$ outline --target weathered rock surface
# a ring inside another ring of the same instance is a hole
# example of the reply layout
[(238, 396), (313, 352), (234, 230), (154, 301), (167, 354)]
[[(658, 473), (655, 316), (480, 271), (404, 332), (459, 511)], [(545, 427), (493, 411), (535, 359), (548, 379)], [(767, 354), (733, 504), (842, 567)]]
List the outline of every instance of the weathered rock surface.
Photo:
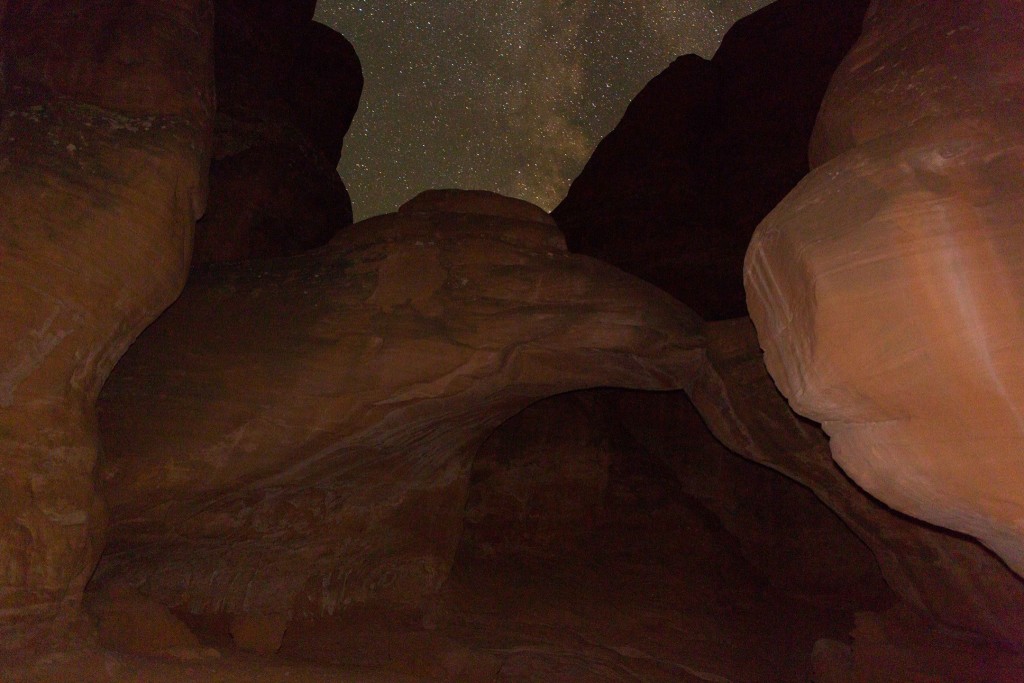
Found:
[(743, 257), (755, 226), (807, 172), (807, 145), (829, 78), (858, 34), (868, 0), (781, 0), (735, 23), (710, 62), (692, 54), (680, 58), (649, 83), (631, 103), (619, 125), (601, 143), (553, 215), (566, 234), (570, 249), (608, 261), (665, 289), (708, 320), (746, 315), (742, 275)]
[(203, 209), (213, 103), (211, 7), (205, 2), (94, 2), (86, 13), (68, 3), (11, 1), (0, 4), (3, 85), (0, 133), (0, 350), (0, 454), (4, 473), (0, 487), (0, 649), (27, 647), (65, 633), (75, 619), (81, 594), (102, 548), (105, 513), (93, 485), (98, 444), (93, 403), (108, 372), (135, 336), (177, 296), (186, 276), (194, 221)]
[(836, 513), (873, 552), (890, 587), (909, 604), (951, 627), (979, 634), (1019, 650), (1024, 642), (1024, 583), (993, 554), (973, 540), (901, 515), (866, 495), (831, 460), (827, 437), (817, 426), (794, 415), (773, 385), (762, 360), (755, 331), (748, 319), (717, 322), (705, 327), (708, 364), (689, 395), (715, 435), (731, 450), (777, 470), (810, 488)]
[(316, 2), (246, 2), (242, 0), (216, 0), (216, 73), (218, 105), (211, 172), (209, 210), (197, 226), (194, 264), (296, 254), (325, 244), (338, 230), (352, 222), (352, 208), (348, 193), (336, 170), (343, 141), (356, 110), (363, 83), (360, 63), (350, 43), (334, 30), (311, 21)]
[[(794, 415), (766, 372), (753, 326), (747, 318), (706, 325), (706, 359), (688, 389), (694, 403), (682, 392), (586, 391), (540, 401), (496, 429), (475, 458), (463, 543), (475, 556), (589, 557), (615, 543), (616, 534), (606, 531), (610, 473), (639, 472), (660, 461), (661, 472), (647, 478), (674, 489), (719, 525), (715, 543), (728, 548), (778, 589), (830, 596), (835, 604), (859, 604), (858, 610), (880, 610), (877, 570), (904, 602), (948, 626), (1008, 644), (1024, 643), (1024, 584), (994, 556), (976, 542), (894, 512), (861, 491), (831, 460), (826, 436), (817, 426)], [(634, 505), (648, 511), (660, 508), (650, 484), (639, 488)], [(719, 440), (708, 434), (693, 404)], [(722, 444), (750, 461), (726, 451)]]
[(89, 10), (56, 1), (5, 0), (0, 6), (0, 26), (3, 32), (3, 82), (5, 99), (30, 90), (38, 98), (63, 97), (132, 115), (148, 116), (157, 114), (207, 118), (214, 103), (211, 82), (210, 3), (185, 2), (168, 9), (164, 3), (142, 1), (119, 3), (109, 0), (100, 0), (89, 5)]
[[(674, 503), (711, 530), (713, 542), (732, 563), (746, 564), (747, 573), (782, 590), (832, 595), (835, 604), (847, 602), (845, 594), (862, 599), (859, 609), (876, 608), (888, 593), (873, 554), (811, 491), (777, 472), (732, 453), (713, 437), (685, 393), (597, 389), (556, 396), (536, 403), (503, 424), (485, 442), (474, 461), (463, 543), (467, 551), (484, 558), (521, 555), (545, 558), (572, 558), (588, 561), (619, 546), (638, 531), (621, 533), (623, 510), (645, 517), (650, 534), (658, 536), (658, 521)], [(698, 540), (665, 538), (659, 541), (663, 551), (678, 544), (693, 545)]]
[(554, 219), (539, 207), (523, 200), (506, 197), (490, 191), (441, 189), (424, 191), (399, 207), (398, 213), (429, 212), (479, 214), (504, 218), (517, 221), (535, 222), (556, 227)]
[(818, 168), (760, 225), (747, 258), (748, 298), (770, 371), (796, 411), (824, 423), (835, 459), (858, 484), (896, 509), (980, 539), (1020, 574), (1024, 574), (1024, 423), (1024, 359), (1021, 342), (1024, 337), (1024, 231), (1024, 47), (1018, 30), (1024, 20), (1024, 2), (887, 2), (874, 4), (863, 37), (840, 68), (823, 106), (811, 151)]
[[(372, 599), (413, 604), (437, 588), (447, 574), (460, 533), (470, 462), (488, 432), (533, 401), (552, 394), (597, 385), (677, 389), (692, 375), (701, 342), (696, 317), (659, 290), (588, 258), (567, 254), (559, 230), (548, 223), (500, 217), (521, 207), (514, 201), (493, 211), (502, 215), (409, 211), (366, 221), (339, 235), (327, 248), (297, 257), (207, 267), (194, 277), (179, 300), (131, 348), (105, 387), (99, 406), (105, 449), (101, 484), (111, 507), (111, 544), (98, 573), (100, 584), (114, 576), (162, 602), (198, 613), (319, 615)], [(480, 211), (476, 195), (466, 196), (470, 207)]]
[(539, 401), (503, 423), (484, 442), (474, 459), (462, 542), (473, 555), (488, 558), (500, 555), (531, 555), (554, 558), (576, 555), (595, 547), (587, 545), (597, 534), (608, 493), (609, 471), (617, 450), (611, 440), (607, 423), (603, 422), (587, 392), (575, 392)]
[(779, 589), (812, 594), (830, 594), (836, 605), (859, 601), (859, 609), (873, 608), (872, 602), (890, 598), (872, 552), (809, 488), (767, 466), (733, 453), (715, 438), (687, 396), (681, 392), (650, 393), (619, 390), (612, 394), (612, 411), (636, 445), (670, 467), (683, 491), (714, 517), (734, 541), (741, 556), (762, 576)]
[(1018, 683), (1024, 666), (1021, 655), (992, 645), (961, 633), (951, 632), (909, 610), (896, 608), (883, 613), (862, 613), (857, 615), (856, 625), (851, 634), (852, 643), (829, 640), (818, 641), (814, 647), (811, 680), (817, 683), (889, 683), (893, 681), (982, 681), (986, 683)]
[(103, 646), (122, 652), (153, 657), (168, 657), (178, 659), (199, 659), (216, 657), (216, 651), (209, 651), (202, 647), (195, 634), (163, 605), (132, 590), (115, 587), (106, 593), (89, 595), (85, 604), (89, 612), (96, 619), (99, 639)]

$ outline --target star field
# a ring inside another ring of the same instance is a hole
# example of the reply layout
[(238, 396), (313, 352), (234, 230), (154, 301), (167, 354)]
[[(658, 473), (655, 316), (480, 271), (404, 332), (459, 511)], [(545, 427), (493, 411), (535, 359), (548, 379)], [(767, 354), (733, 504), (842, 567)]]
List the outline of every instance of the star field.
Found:
[(423, 189), (449, 187), (486, 189), (529, 200), (550, 211), (559, 202), (601, 138), (613, 128), (636, 93), (677, 56), (691, 52), (711, 57), (726, 29), (737, 19), (767, 4), (768, 0), (419, 0), (320, 0), (315, 18), (347, 36), (361, 58), (365, 83), (358, 113), (347, 136), (339, 170), (351, 194), (357, 219), (392, 211)]

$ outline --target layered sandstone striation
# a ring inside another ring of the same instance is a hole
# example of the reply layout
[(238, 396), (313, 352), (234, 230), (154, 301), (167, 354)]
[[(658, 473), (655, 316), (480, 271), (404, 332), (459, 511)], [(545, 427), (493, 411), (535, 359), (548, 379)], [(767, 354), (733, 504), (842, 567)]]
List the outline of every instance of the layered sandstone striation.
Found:
[[(993, 554), (973, 540), (899, 514), (864, 493), (831, 459), (826, 434), (816, 425), (794, 414), (766, 371), (755, 331), (748, 318), (705, 324), (699, 365), (685, 392), (639, 392), (607, 389), (575, 393), (538, 402), (501, 426), (485, 442), (474, 462), (464, 542), (476, 556), (589, 557), (618, 542), (619, 533), (609, 532), (610, 480), (660, 467), (649, 479), (678, 492), (719, 525), (714, 540), (750, 565), (754, 572), (779, 590), (830, 597), (835, 604), (858, 604), (861, 610), (882, 609), (879, 575), (906, 605), (948, 628), (1017, 647), (1024, 641), (1024, 584)], [(636, 493), (638, 508), (663, 509), (650, 483)]]
[(1024, 201), (1024, 53), (1018, 29), (1024, 19), (1021, 2), (879, 2), (874, 3), (863, 36), (839, 69), (822, 108), (810, 152), (816, 168), (759, 227), (746, 260), (749, 301), (769, 370), (795, 410), (824, 424), (835, 460), (863, 488), (899, 511), (980, 538), (1019, 574), (1024, 573), (1024, 421), (1024, 362), (1020, 353), (1024, 330), (1024, 241), (1021, 230)]
[[(218, 119), (213, 119), (213, 12), (204, 2), (97, 1), (87, 12), (64, 3), (0, 0), (0, 349), (0, 649), (53, 649), (22, 668), (0, 653), (3, 680), (338, 680), (807, 680), (955, 680), (1018, 681), (1024, 644), (1024, 583), (999, 557), (1020, 571), (1020, 304), (1024, 91), (1021, 2), (874, 2), (863, 37), (833, 80), (810, 145), (815, 170), (761, 226), (747, 259), (753, 327), (747, 318), (706, 323), (676, 299), (607, 265), (569, 253), (553, 219), (535, 206), (486, 192), (435, 190), (329, 239), (348, 218), (335, 165), (360, 92), (359, 63), (345, 39), (310, 21), (314, 2), (216, 2)], [(734, 267), (749, 228), (796, 178), (818, 99), (846, 40), (853, 41), (864, 5), (785, 0), (737, 25), (712, 63), (687, 56), (647, 87), (587, 170), (614, 183), (578, 182), (557, 216), (576, 247), (590, 249), (662, 285), (712, 318), (741, 311)], [(204, 257), (184, 287), (194, 222), (203, 210), (212, 139), (214, 201), (200, 242)], [(984, 541), (910, 518), (867, 495), (858, 484), (896, 508)], [(677, 230), (682, 209), (699, 218), (700, 230)], [(790, 409), (768, 372), (795, 408), (822, 423), (833, 439)], [(84, 627), (79, 602), (89, 577), (87, 608), (96, 629)]]
[(4, 302), (0, 310), (0, 448), (4, 474), (0, 483), (0, 649), (27, 647), (66, 633), (73, 624), (82, 592), (103, 547), (106, 512), (94, 489), (94, 467), (99, 448), (94, 402), (111, 368), (136, 335), (178, 295), (186, 276), (194, 222), (203, 209), (213, 112), (212, 11), (207, 2), (94, 2), (86, 13), (67, 3), (10, 1), (0, 5), (0, 39), (4, 73), (0, 127), (0, 280)]
[(198, 614), (317, 616), (375, 599), (413, 606), (437, 589), (447, 575), (459, 539), (471, 461), (489, 432), (533, 401), (557, 393), (598, 385), (655, 389), (680, 388), (694, 374), (702, 343), (698, 318), (662, 292), (594, 260), (568, 254), (556, 226), (537, 208), (525, 213), (521, 202), (489, 196), (445, 194), (442, 211), (431, 197), (408, 204), (400, 213), (365, 221), (336, 237), (328, 247), (297, 257), (210, 266), (195, 275), (180, 298), (130, 349), (105, 387), (99, 405), (105, 451), (100, 480), (111, 507), (110, 546), (96, 577), (98, 585), (128, 585), (162, 602)]
[(831, 460), (827, 437), (818, 426), (794, 414), (772, 382), (765, 367), (756, 332), (748, 319), (716, 322), (705, 327), (708, 360), (690, 395), (716, 437), (734, 452), (772, 468), (810, 488), (871, 549), (889, 586), (909, 605), (945, 625), (1021, 649), (1024, 639), (1024, 583), (988, 550), (970, 538), (908, 518), (867, 495)]
[(356, 112), (363, 83), (360, 63), (354, 49), (342, 35), (312, 20), (316, 2), (275, 3), (217, 0), (215, 49), (218, 104), (210, 179), (209, 210), (196, 227), (195, 264), (294, 254), (325, 244), (337, 231), (352, 222), (351, 200), (337, 170), (344, 137)]
[(807, 145), (829, 78), (859, 33), (867, 1), (780, 0), (736, 22), (710, 62), (692, 54), (679, 58), (645, 87), (630, 104), (618, 126), (601, 142), (563, 201), (552, 213), (565, 233), (571, 250), (600, 258), (663, 288), (708, 320), (746, 315), (742, 275), (743, 257), (756, 225), (808, 171)]

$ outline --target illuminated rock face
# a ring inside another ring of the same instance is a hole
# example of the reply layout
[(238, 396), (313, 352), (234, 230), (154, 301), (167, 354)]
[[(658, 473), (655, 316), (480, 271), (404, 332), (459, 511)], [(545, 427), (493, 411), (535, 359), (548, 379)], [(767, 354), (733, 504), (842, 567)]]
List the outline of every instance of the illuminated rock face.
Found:
[(568, 254), (553, 223), (506, 217), (524, 214), (522, 202), (468, 193), (464, 206), (450, 193), (410, 204), (405, 211), (354, 225), (321, 250), (293, 258), (212, 266), (196, 274), (179, 300), (132, 346), (103, 390), (99, 412), (106, 454), (101, 469), (102, 488), (111, 506), (110, 544), (96, 582), (128, 583), (167, 605), (181, 605), (196, 613), (317, 615), (376, 598), (413, 605), (446, 578), (461, 531), (470, 466), (477, 448), (495, 427), (537, 399), (574, 389), (603, 385), (651, 389), (681, 388), (694, 373), (702, 341), (697, 317), (659, 290), (589, 258)]
[(1024, 44), (1020, 40), (1024, 3), (996, 2), (876, 2), (869, 12), (864, 34), (836, 74), (822, 108), (810, 151), (815, 169), (759, 227), (745, 261), (748, 300), (771, 373), (795, 410), (821, 422), (831, 437), (832, 456), (857, 483), (892, 507), (930, 522), (975, 536), (1024, 575), (1024, 314)]
[(1024, 641), (1024, 583), (993, 554), (972, 539), (903, 515), (864, 493), (830, 458), (828, 438), (817, 426), (793, 413), (773, 384), (762, 359), (755, 330), (748, 319), (711, 323), (705, 327), (707, 365), (694, 382), (691, 394), (694, 404), (717, 438), (734, 452), (778, 471), (813, 490), (871, 550), (889, 586), (908, 604), (948, 627), (977, 634), (1019, 649)]
[(0, 350), (0, 462), (0, 648), (25, 648), (66, 632), (74, 620), (81, 594), (102, 549), (105, 513), (93, 485), (98, 446), (93, 404), (106, 376), (125, 348), (179, 293), (187, 271), (194, 221), (203, 209), (213, 108), (212, 11), (207, 2), (96, 2), (85, 13), (71, 3), (13, 1), (0, 4), (3, 85), (0, 145)]

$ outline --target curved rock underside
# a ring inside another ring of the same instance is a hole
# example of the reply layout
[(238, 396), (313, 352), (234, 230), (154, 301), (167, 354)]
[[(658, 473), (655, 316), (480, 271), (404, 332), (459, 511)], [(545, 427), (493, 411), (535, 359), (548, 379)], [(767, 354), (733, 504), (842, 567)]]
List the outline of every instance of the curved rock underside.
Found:
[(812, 144), (813, 171), (759, 227), (747, 256), (746, 277), (750, 306), (772, 375), (797, 411), (821, 422), (831, 437), (832, 456), (855, 481), (887, 504), (921, 519), (975, 536), (1024, 576), (1024, 374), (1021, 346), (1024, 334), (1024, 88), (1024, 47), (1018, 31), (1024, 20), (1024, 2), (899, 2), (878, 0), (869, 15), (864, 34), (840, 68), (823, 105)]
[[(841, 604), (845, 594), (890, 595), (871, 550), (804, 485), (751, 461), (755, 449), (743, 448), (744, 457), (728, 450), (711, 432), (684, 392), (653, 392), (603, 388), (558, 395), (531, 405), (495, 430), (476, 454), (462, 544), (474, 557), (532, 557), (557, 560), (576, 556), (592, 564), (609, 551), (620, 554), (640, 537), (655, 535), (657, 549), (646, 551), (654, 558), (672, 557), (672, 548), (682, 546), (687, 557), (714, 551), (730, 557), (721, 561), (721, 570), (742, 574), (729, 564), (744, 564), (753, 576), (781, 591), (827, 594)], [(704, 523), (706, 538), (662, 526), (665, 513), (674, 501)], [(709, 401), (731, 406), (729, 397), (712, 394), (725, 386), (700, 380), (689, 389), (706, 408)], [(717, 428), (731, 429), (745, 414), (715, 415)], [(772, 391), (771, 379), (764, 375), (742, 377), (748, 383)], [(768, 410), (770, 423), (780, 430), (790, 425), (778, 420), (779, 413)], [(703, 378), (716, 374), (714, 366), (705, 362), (696, 377)], [(756, 338), (749, 334), (744, 350), (757, 356)], [(787, 456), (783, 450), (773, 451), (762, 440), (757, 445), (781, 460)], [(632, 516), (642, 521), (629, 530), (621, 523)], [(783, 416), (791, 414), (781, 397), (776, 400)]]
[(851, 528), (873, 553), (889, 586), (904, 600), (948, 626), (980, 634), (1020, 650), (1024, 642), (1024, 583), (988, 550), (972, 539), (903, 516), (867, 495), (831, 461), (827, 436), (816, 426), (794, 414), (770, 380), (758, 346), (758, 336), (748, 319), (715, 322), (706, 326), (707, 362), (690, 392), (691, 399), (717, 438), (734, 452), (772, 468), (807, 486)]
[[(103, 546), (105, 514), (92, 485), (98, 445), (93, 403), (109, 371), (136, 335), (176, 297), (185, 280), (194, 223), (204, 205), (214, 96), (211, 53), (212, 11), (207, 2), (105, 1), (90, 3), (87, 13), (67, 3), (10, 1), (0, 4), (2, 115), (0, 122), (0, 281), (5, 299), (0, 314), (0, 446), (4, 474), (0, 486), (0, 649), (24, 647), (65, 632), (74, 620), (81, 594)], [(96, 35), (112, 36), (98, 46)]]
[[(698, 318), (659, 290), (586, 257), (569, 255), (554, 222), (535, 207), (536, 221), (504, 217), (524, 213), (521, 201), (468, 193), (464, 207), (452, 192), (407, 203), (402, 212), (366, 221), (342, 233), (325, 249), (291, 258), (212, 266), (196, 274), (178, 301), (133, 344), (103, 390), (98, 409), (105, 450), (101, 487), (111, 507), (110, 545), (97, 574), (97, 583), (127, 584), (165, 604), (182, 606), (197, 614), (319, 615), (374, 598), (411, 605), (437, 589), (447, 574), (460, 535), (470, 465), (477, 448), (494, 428), (535, 400), (566, 391), (602, 385), (652, 389), (680, 388), (693, 376), (702, 352)], [(448, 212), (433, 210), (440, 195)]]

